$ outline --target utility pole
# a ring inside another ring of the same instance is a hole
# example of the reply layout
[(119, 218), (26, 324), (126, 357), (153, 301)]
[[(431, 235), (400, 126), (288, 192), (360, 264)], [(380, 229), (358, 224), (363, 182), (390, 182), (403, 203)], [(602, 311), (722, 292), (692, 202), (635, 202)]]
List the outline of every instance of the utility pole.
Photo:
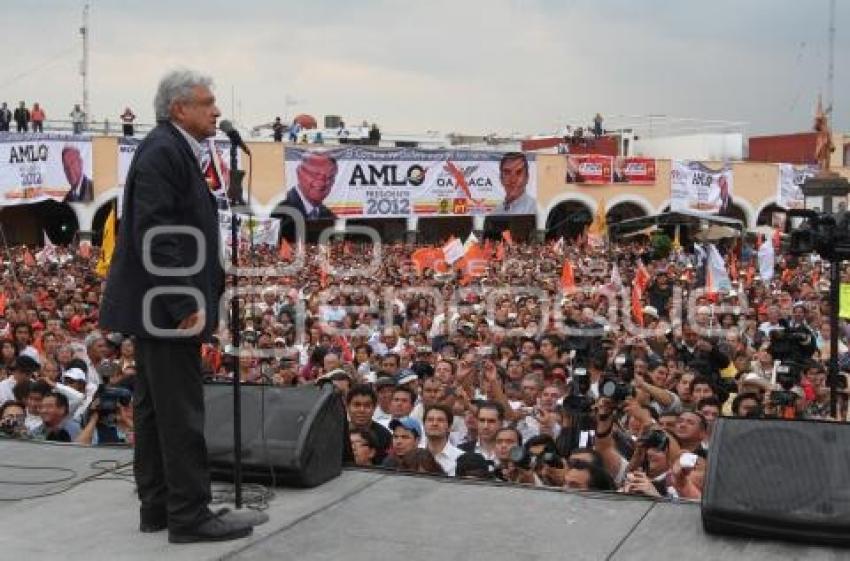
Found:
[(88, 22), (89, 14), (89, 4), (85, 3), (83, 11), (83, 21), (79, 31), (82, 38), (83, 50), (82, 58), (80, 66), (80, 74), (82, 78), (83, 96), (84, 128), (88, 128), (87, 126), (90, 120), (89, 90), (88, 86), (89, 70), (89, 26)]
[(834, 78), (834, 61), (835, 39), (835, 24), (836, 0), (830, 0), (829, 22), (828, 35), (828, 58), (827, 81), (827, 96), (825, 114), (830, 118), (833, 110)]

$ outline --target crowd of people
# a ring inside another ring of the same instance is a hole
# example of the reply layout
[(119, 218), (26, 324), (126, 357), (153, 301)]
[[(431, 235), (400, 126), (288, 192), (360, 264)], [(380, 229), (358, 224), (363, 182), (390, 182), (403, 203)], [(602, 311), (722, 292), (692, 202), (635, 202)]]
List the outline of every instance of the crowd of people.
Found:
[[(560, 243), (515, 243), (508, 238), (485, 245), (489, 258), (472, 278), (441, 268), (421, 270), (411, 257), (416, 245), (397, 243), (376, 246), (339, 240), (322, 247), (306, 243), (303, 264), (264, 245), (242, 254), (243, 264), (255, 266), (255, 276), (240, 277), (241, 303), (241, 348), (235, 354), (227, 319), (201, 354), (208, 381), (230, 381), (238, 368), (243, 383), (283, 386), (330, 384), (346, 406), (350, 439), (345, 456), (354, 465), (575, 489), (607, 490), (678, 499), (700, 499), (713, 426), (722, 416), (847, 419), (847, 377), (839, 379), (834, 415), (826, 372), (830, 338), (829, 309), (824, 284), (828, 265), (811, 258), (777, 257), (774, 278), (768, 282), (755, 274), (751, 247), (726, 249), (732, 275), (732, 290), (705, 294), (701, 252), (676, 247), (667, 255), (656, 254), (649, 242), (610, 243), (603, 247)], [(121, 334), (101, 332), (97, 326), (103, 280), (93, 273), (96, 249), (59, 247), (49, 260), (34, 259), (32, 248), (12, 247), (4, 264), (0, 311), (0, 433), (8, 437), (71, 441), (83, 444), (133, 443), (134, 343)], [(846, 326), (841, 325), (838, 363), (850, 370)], [(633, 281), (645, 275), (647, 288), (631, 303)], [(571, 263), (571, 282), (564, 283), (564, 262)]]
[[(34, 102), (31, 108), (27, 106), (26, 101), (20, 101), (18, 106), (14, 110), (10, 109), (7, 102), (0, 103), (0, 132), (10, 132), (14, 124), (14, 131), (20, 133), (32, 132), (37, 133), (43, 133), (47, 115), (43, 106), (38, 102)], [(75, 104), (68, 116), (73, 134), (82, 134), (86, 129), (87, 116), (79, 104)], [(134, 136), (134, 123), (136, 116), (130, 108), (126, 107), (119, 117), (122, 123), (123, 136)]]

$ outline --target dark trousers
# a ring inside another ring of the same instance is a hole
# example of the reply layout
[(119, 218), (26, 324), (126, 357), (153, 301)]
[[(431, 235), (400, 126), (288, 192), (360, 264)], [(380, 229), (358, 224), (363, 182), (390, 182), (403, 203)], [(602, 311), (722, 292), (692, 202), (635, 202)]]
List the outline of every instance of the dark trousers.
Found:
[(173, 529), (193, 526), (209, 516), (208, 505), (211, 499), (210, 480), (204, 431), (204, 401), (199, 344), (176, 340), (139, 338), (136, 345), (137, 372), (134, 395), (135, 448), (134, 457), (136, 483), (143, 513), (155, 514), (167, 511), (169, 527)]
[(17, 132), (27, 132), (28, 130), (28, 124), (25, 122), (18, 122), (17, 125)]
[(43, 132), (43, 122), (41, 121), (32, 121), (33, 131), (34, 132)]

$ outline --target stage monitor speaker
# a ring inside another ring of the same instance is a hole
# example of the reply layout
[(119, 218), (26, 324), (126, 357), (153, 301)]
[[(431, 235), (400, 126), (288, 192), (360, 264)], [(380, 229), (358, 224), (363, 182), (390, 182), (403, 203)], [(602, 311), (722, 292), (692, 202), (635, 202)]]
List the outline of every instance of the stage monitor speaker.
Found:
[[(314, 487), (341, 474), (345, 433), (346, 414), (340, 397), (332, 391), (330, 385), (320, 388), (313, 386), (286, 388), (271, 386), (244, 385), (241, 389), (243, 478), (247, 481), (256, 481), (300, 487)], [(233, 452), (233, 387), (228, 384), (208, 384), (204, 385), (206, 414), (205, 432), (211, 473), (216, 478), (232, 478)]]
[(821, 421), (792, 421), (776, 419), (720, 419), (716, 422), (709, 449), (708, 468), (702, 500), (702, 518), (705, 531), (747, 537), (760, 537), (830, 545), (850, 546), (850, 486), (846, 480), (850, 461), (850, 424)]

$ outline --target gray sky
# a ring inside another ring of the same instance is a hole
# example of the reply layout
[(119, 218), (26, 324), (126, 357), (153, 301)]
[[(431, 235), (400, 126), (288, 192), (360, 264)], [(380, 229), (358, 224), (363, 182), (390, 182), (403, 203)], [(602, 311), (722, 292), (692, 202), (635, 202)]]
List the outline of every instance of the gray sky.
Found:
[[(91, 101), (94, 118), (115, 117), (129, 104), (145, 123), (152, 120), (152, 99), (157, 80), (171, 66), (195, 67), (213, 75), (222, 113), (250, 126), (299, 112), (342, 115), (347, 122), (374, 121), (392, 132), (554, 132), (566, 118), (590, 119), (597, 110), (604, 115), (666, 114), (675, 116), (749, 121), (749, 134), (808, 131), (817, 95), (826, 85), (828, 0), (315, 0), (143, 0), (91, 0)], [(4, 6), (4, 71), (0, 80), (0, 101), (41, 101), (50, 117), (64, 117), (82, 96), (79, 76), (81, 0), (28, 0)], [(838, 0), (836, 53), (834, 130), (850, 131), (850, 72), (846, 71), (850, 46), (850, 3)], [(287, 108), (284, 101), (288, 94), (299, 103)], [(39, 25), (12, 23), (30, 21), (38, 13)]]

